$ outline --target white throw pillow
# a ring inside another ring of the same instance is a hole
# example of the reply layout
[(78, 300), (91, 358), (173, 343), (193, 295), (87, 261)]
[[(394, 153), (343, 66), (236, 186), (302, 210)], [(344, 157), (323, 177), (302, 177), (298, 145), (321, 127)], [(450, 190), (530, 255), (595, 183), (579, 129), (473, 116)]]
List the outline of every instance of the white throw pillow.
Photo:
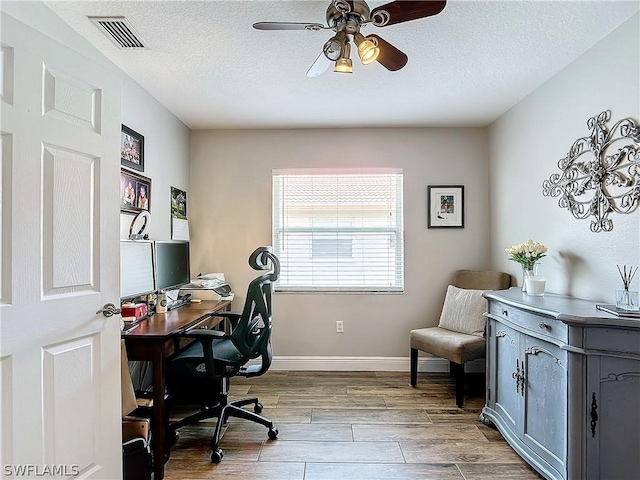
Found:
[(484, 290), (461, 289), (449, 284), (447, 291), (439, 323), (439, 327), (449, 330), (484, 337), (485, 325), (485, 319), (484, 315), (487, 305), (486, 300), (482, 295)]

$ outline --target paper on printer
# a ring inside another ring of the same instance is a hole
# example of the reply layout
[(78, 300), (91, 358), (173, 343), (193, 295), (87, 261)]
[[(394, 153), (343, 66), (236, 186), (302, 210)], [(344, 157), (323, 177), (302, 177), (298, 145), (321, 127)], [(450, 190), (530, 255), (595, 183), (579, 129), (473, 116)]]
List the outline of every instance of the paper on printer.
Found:
[(205, 289), (211, 289), (223, 298), (228, 296), (231, 292), (231, 288), (225, 279), (224, 273), (210, 273), (208, 274), (198, 274), (196, 279), (191, 280), (192, 285)]

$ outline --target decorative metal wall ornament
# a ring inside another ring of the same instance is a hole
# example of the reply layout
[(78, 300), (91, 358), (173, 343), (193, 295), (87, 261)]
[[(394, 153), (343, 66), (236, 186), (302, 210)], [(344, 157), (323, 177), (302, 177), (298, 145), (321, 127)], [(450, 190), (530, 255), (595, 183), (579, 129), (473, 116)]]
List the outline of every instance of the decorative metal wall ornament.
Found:
[[(543, 196), (559, 197), (558, 205), (569, 210), (576, 219), (585, 219), (593, 215), (590, 227), (591, 232), (612, 231), (614, 222), (608, 217), (611, 212), (626, 214), (634, 211), (640, 201), (640, 130), (637, 122), (630, 118), (621, 119), (609, 130), (605, 124), (610, 120), (610, 111), (605, 111), (587, 121), (587, 126), (591, 131), (590, 135), (576, 140), (571, 147), (567, 156), (557, 162), (562, 174), (554, 174), (543, 182)], [(582, 155), (590, 153), (594, 157), (592, 161), (579, 161)], [(588, 198), (590, 191), (593, 191), (593, 196)]]

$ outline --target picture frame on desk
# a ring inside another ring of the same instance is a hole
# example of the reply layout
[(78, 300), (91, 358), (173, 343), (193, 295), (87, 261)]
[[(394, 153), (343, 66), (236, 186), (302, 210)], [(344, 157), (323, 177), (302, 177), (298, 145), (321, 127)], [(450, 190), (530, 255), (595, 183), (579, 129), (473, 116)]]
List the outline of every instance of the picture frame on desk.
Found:
[(123, 166), (137, 171), (144, 172), (144, 136), (124, 125), (121, 125), (121, 165)]
[(427, 194), (428, 200), (427, 210), (428, 212), (428, 228), (464, 228), (464, 185), (429, 185)]
[(121, 212), (127, 213), (136, 214), (142, 211), (150, 211), (151, 201), (151, 188), (152, 184), (151, 179), (125, 169), (121, 169), (120, 208)]

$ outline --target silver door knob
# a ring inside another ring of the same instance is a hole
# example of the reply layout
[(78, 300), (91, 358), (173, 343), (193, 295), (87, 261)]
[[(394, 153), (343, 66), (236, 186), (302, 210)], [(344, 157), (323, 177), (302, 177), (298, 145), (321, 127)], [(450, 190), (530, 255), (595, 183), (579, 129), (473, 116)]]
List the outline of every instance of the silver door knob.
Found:
[(121, 313), (121, 309), (116, 307), (113, 303), (107, 303), (101, 309), (96, 312), (96, 314), (98, 314), (102, 313), (105, 317), (109, 317), (113, 315), (119, 314)]

